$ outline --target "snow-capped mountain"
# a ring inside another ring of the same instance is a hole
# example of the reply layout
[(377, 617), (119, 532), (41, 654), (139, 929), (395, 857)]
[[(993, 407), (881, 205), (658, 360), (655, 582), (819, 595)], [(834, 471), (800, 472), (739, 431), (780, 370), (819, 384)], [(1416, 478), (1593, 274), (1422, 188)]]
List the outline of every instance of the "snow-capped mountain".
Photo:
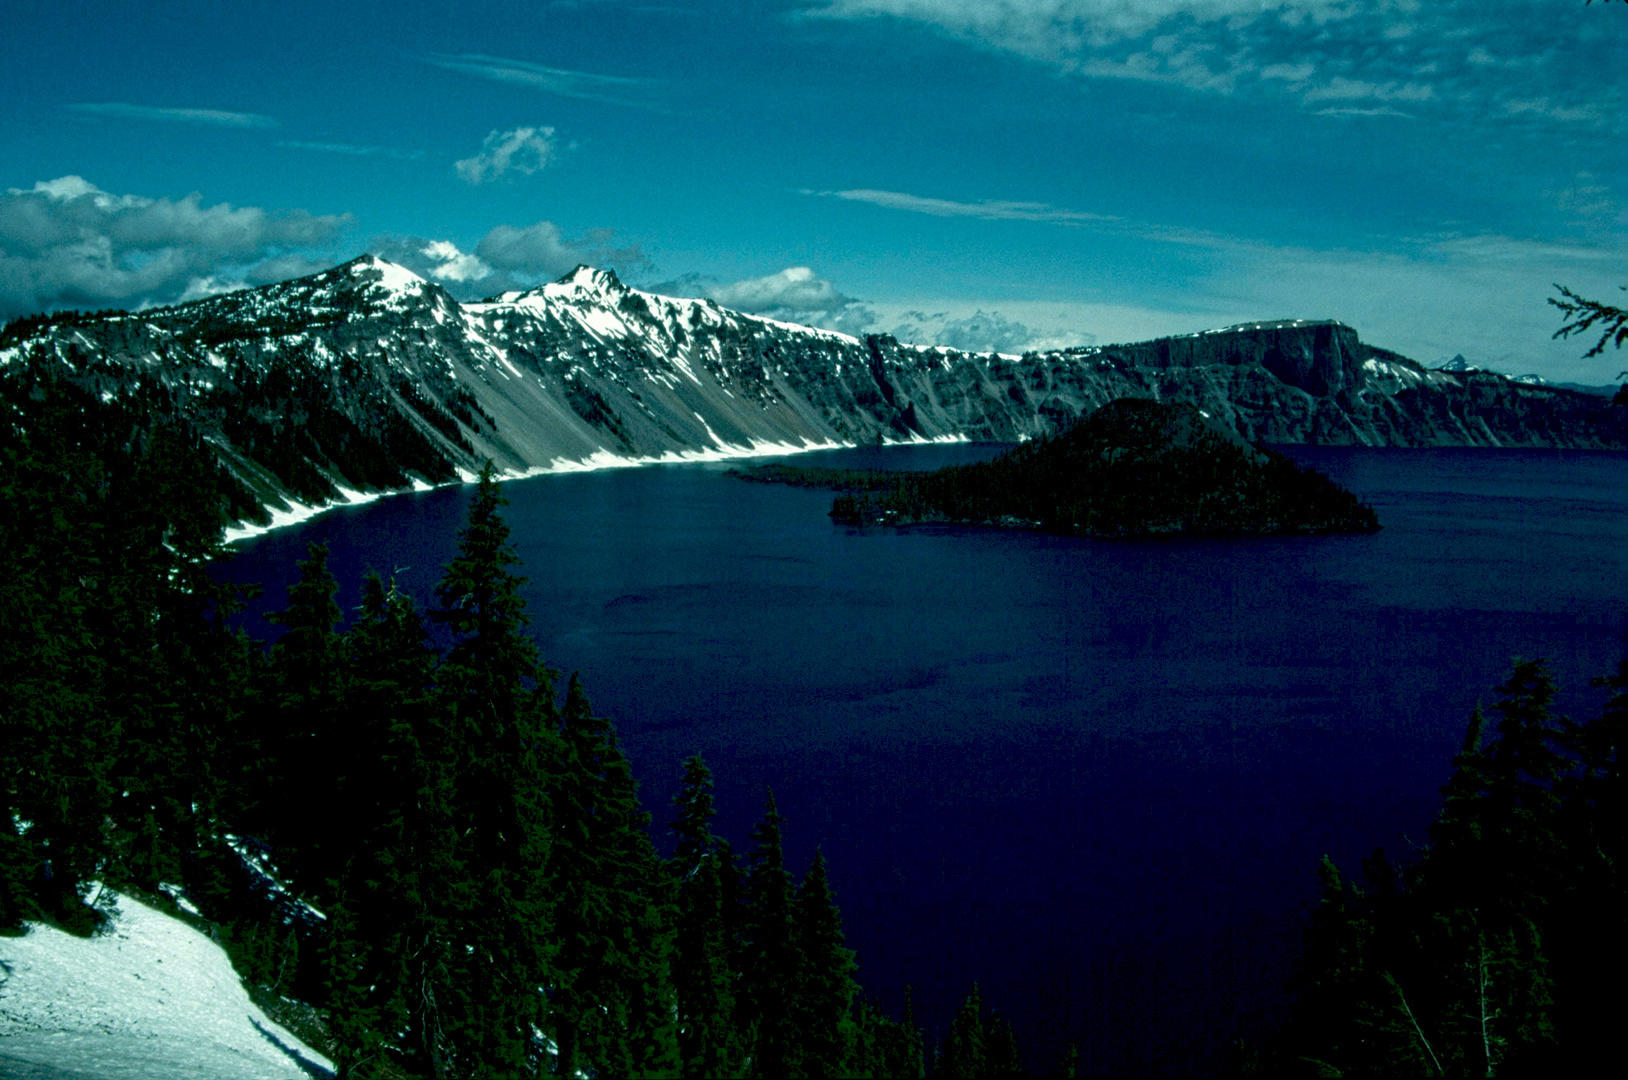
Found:
[(1457, 354), (1450, 360), (1438, 364), (1436, 370), (1460, 373), (1476, 372), (1482, 369), (1466, 360), (1462, 354)]
[(1125, 396), (1185, 399), (1252, 441), (1389, 444), (1628, 446), (1627, 412), (1600, 400), (1473, 370), (1429, 370), (1399, 355), (1364, 345), (1351, 328), (1330, 321), (1269, 321), (1143, 343), (1011, 356), (905, 344), (885, 335), (858, 338), (729, 311), (708, 300), (668, 298), (628, 288), (612, 273), (581, 267), (556, 283), (467, 304), (393, 263), (367, 256), (313, 276), (162, 309), (35, 318), (11, 324), (0, 344), (0, 369), (8, 379), (61, 371), (102, 396), (179, 410), (198, 428), (254, 502), (273, 510), (291, 500), (317, 504), (353, 491), (383, 490), (469, 475), (488, 457), (507, 472), (820, 446), (949, 438), (1012, 441), (1045, 434), (1112, 399)]

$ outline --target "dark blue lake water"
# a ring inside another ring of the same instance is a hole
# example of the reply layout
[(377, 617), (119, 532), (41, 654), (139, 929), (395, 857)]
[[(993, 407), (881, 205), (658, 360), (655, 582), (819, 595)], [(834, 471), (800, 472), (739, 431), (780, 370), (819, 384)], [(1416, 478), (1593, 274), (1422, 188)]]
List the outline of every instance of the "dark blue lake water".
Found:
[[(1377, 845), (1401, 856), (1424, 838), (1472, 704), (1491, 697), (1514, 657), (1552, 657), (1568, 713), (1592, 716), (1603, 696), (1586, 682), (1616, 665), (1628, 604), (1628, 454), (1604, 452), (1294, 448), (1288, 450), (1370, 500), (1386, 528), (1373, 536), (1210, 542), (1104, 543), (1023, 533), (936, 527), (854, 530), (829, 522), (830, 493), (740, 482), (719, 466), (665, 467), (536, 478), (505, 486), (534, 632), (552, 666), (581, 673), (599, 712), (615, 717), (661, 826), (685, 755), (703, 752), (718, 779), (719, 828), (742, 851), (771, 784), (787, 821), (788, 858), (801, 871), (823, 845), (866, 989), (896, 1016), (909, 982), (930, 1038), (940, 1035), (975, 978), (987, 1004), (1011, 1017), (1030, 1068), (1052, 1069), (1072, 1039), (1087, 1073), (1186, 1073), (1220, 1069), (1233, 1040), (1271, 1029), (1287, 1007), (1284, 987), (1315, 892), (1314, 867), (1325, 851), (1350, 871)], [(326, 541), (349, 607), (366, 565), (390, 571), (427, 606), (467, 506), (468, 489), (398, 496), (244, 543), (230, 576), (264, 582), (277, 608), (308, 540)], [(991, 455), (1000, 448), (954, 445), (804, 454), (800, 463), (922, 468)]]

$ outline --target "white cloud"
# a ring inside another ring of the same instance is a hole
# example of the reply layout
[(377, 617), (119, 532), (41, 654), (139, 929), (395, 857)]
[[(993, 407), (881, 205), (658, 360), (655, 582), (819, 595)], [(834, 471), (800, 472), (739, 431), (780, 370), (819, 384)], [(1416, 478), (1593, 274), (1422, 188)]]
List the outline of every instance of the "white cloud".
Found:
[(864, 334), (875, 324), (876, 315), (869, 305), (840, 291), (833, 282), (820, 277), (808, 266), (793, 266), (769, 275), (722, 284), (692, 272), (677, 278), (640, 286), (661, 295), (707, 297), (730, 309), (783, 321), (835, 330), (856, 335)]
[(1587, 104), (1572, 106), (1559, 105), (1546, 98), (1528, 100), (1511, 99), (1501, 102), (1501, 108), (1507, 116), (1533, 116), (1570, 123), (1596, 120), (1600, 115), (1593, 106)]
[[(1284, 94), (1297, 96), (1312, 113), (1330, 101), (1428, 102), (1431, 112), (1448, 121), (1495, 127), (1511, 108), (1526, 118), (1565, 124), (1609, 116), (1616, 93), (1608, 47), (1598, 41), (1598, 19), (1555, 20), (1524, 0), (1491, 5), (1464, 0), (1428, 5), (1411, 0), (1080, 0), (802, 0), (803, 16), (865, 25), (914, 24), (975, 47), (1025, 57), (1067, 76), (1174, 84), (1209, 94)], [(1592, 111), (1571, 92), (1586, 85), (1595, 103)]]
[(1268, 65), (1258, 71), (1259, 78), (1273, 80), (1281, 80), (1292, 83), (1304, 82), (1315, 73), (1315, 66), (1307, 61), (1297, 63), (1283, 63)]
[(90, 114), (119, 118), (171, 122), (205, 126), (219, 126), (241, 128), (277, 128), (280, 122), (267, 115), (211, 109), (155, 107), (116, 102), (100, 103), (74, 103), (66, 106), (69, 110)]
[(1434, 89), (1429, 84), (1388, 82), (1383, 84), (1337, 76), (1322, 85), (1308, 90), (1303, 99), (1308, 102), (1328, 100), (1364, 100), (1421, 102), (1434, 97)]
[(945, 346), (966, 351), (1018, 353), (1031, 350), (1068, 347), (1095, 342), (1095, 335), (1082, 329), (1078, 305), (1020, 301), (1005, 305), (1026, 311), (1021, 321), (989, 305), (962, 300), (874, 303), (849, 295), (807, 266), (796, 266), (765, 276), (720, 285), (693, 274), (643, 287), (662, 295), (708, 297), (731, 309), (785, 321), (859, 335), (882, 332), (908, 343)]
[(318, 258), (300, 254), (286, 254), (266, 259), (245, 269), (242, 275), (244, 285), (257, 286), (312, 275), (330, 268), (334, 260)]
[(524, 176), (533, 174), (547, 167), (557, 156), (554, 127), (518, 127), (509, 131), (491, 131), (484, 141), (481, 152), (472, 157), (455, 162), (455, 170), (465, 181), (476, 185), (499, 178), (511, 172)]
[(1051, 58), (1089, 46), (1100, 46), (1145, 35), (1174, 18), (1183, 17), (1197, 23), (1247, 23), (1270, 13), (1290, 13), (1323, 22), (1343, 17), (1349, 8), (1337, 0), (829, 0), (810, 14), (847, 19), (887, 16), (928, 23), (948, 32), (1032, 57)]
[(1350, 107), (1321, 109), (1313, 115), (1322, 116), (1390, 117), (1410, 119), (1416, 119), (1415, 115), (1387, 106), (1373, 108), (1358, 108)]
[[(890, 331), (898, 340), (930, 345), (939, 345), (970, 352), (1020, 353), (1033, 348), (1049, 346), (1036, 343), (1043, 339), (1023, 323), (1015, 321), (998, 311), (987, 312), (979, 307), (969, 315), (955, 319), (946, 311), (928, 315), (917, 309), (904, 313), (903, 320)], [(1068, 344), (1084, 344), (1095, 339), (1089, 334), (1077, 334)]]
[(107, 193), (79, 176), (66, 176), (0, 194), (0, 318), (60, 307), (137, 306), (171, 302), (258, 275), (293, 249), (320, 247), (331, 243), (351, 220), (350, 215), (314, 215), (305, 210), (277, 211), (220, 204), (205, 206), (197, 192), (176, 200)]
[(648, 106), (649, 93), (661, 84), (649, 79), (603, 75), (550, 67), (527, 61), (477, 54), (431, 54), (425, 61), (441, 68), (497, 82), (531, 87), (561, 96), (616, 104)]
[(1117, 220), (1111, 216), (1053, 207), (1043, 203), (993, 200), (969, 203), (897, 192), (866, 189), (838, 191), (816, 191), (804, 189), (803, 194), (863, 202), (883, 207), (943, 217), (964, 217), (991, 220), (1017, 220), (1059, 223), (1106, 222)]
[(1594, 173), (1584, 171), (1575, 174), (1568, 186), (1547, 193), (1553, 204), (1575, 223), (1591, 233), (1609, 233), (1616, 230), (1628, 230), (1628, 215), (1623, 212), (1610, 188)]
[(464, 282), (479, 280), (490, 275), (491, 269), (478, 256), (462, 252), (449, 241), (432, 241), (423, 248), (422, 254), (433, 263), (428, 271), (430, 276), (441, 281)]
[(332, 142), (285, 140), (277, 143), (279, 147), (297, 149), (355, 157), (383, 157), (401, 160), (420, 160), (426, 155), (422, 150), (408, 151), (370, 145)]
[(581, 244), (567, 241), (555, 223), (543, 221), (524, 228), (500, 225), (489, 231), (477, 244), (476, 253), (493, 267), (511, 272), (559, 277), (592, 258)]
[(556, 279), (580, 265), (613, 266), (625, 270), (648, 265), (648, 260), (636, 245), (613, 247), (611, 229), (590, 230), (578, 238), (566, 238), (555, 223), (543, 221), (521, 228), (501, 224), (488, 231), (468, 252), (451, 240), (406, 236), (377, 237), (369, 246), (370, 251), (410, 269), (421, 276), (439, 282), (459, 299), (469, 300), (532, 287), (543, 281)]
[(839, 292), (831, 281), (819, 278), (810, 267), (791, 267), (763, 277), (739, 281), (713, 289), (710, 295), (725, 307), (749, 313), (779, 312), (793, 314), (840, 312), (856, 301)]

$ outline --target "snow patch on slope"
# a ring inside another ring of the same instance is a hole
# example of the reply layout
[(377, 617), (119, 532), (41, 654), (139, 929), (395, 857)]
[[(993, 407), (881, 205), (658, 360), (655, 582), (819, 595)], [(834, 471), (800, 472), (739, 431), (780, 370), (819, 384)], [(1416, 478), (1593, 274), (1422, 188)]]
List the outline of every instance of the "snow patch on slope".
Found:
[[(288, 506), (281, 508), (268, 504), (265, 508), (271, 520), (264, 525), (240, 521), (224, 529), (223, 540), (227, 544), (265, 534), (275, 529), (300, 523), (336, 507), (366, 503), (399, 491), (360, 492), (339, 486), (339, 499), (326, 504), (308, 505), (291, 498), (284, 499)], [(411, 490), (429, 490), (429, 485), (415, 479)]]
[(21, 938), (0, 938), (0, 1075), (8, 1073), (6, 1061), (24, 1062), (110, 1080), (170, 1080), (183, 1077), (213, 1080), (296, 1080), (332, 1074), (332, 1063), (272, 1021), (248, 996), (224, 952), (195, 929), (128, 897), (115, 895), (110, 931), (85, 940), (37, 923)]
[[(547, 465), (505, 474), (504, 479), (516, 479), (542, 475), (582, 472), (660, 464), (685, 464), (728, 461), (747, 458), (777, 456), (820, 450), (850, 448), (856, 444), (835, 441), (817, 442), (774, 442), (754, 440), (747, 445), (725, 443), (719, 440), (719, 446), (712, 448), (665, 452), (661, 455), (636, 457), (619, 455), (603, 450), (581, 459), (556, 458)], [(719, 437), (707, 429), (715, 440)]]
[(369, 273), (376, 273), (380, 275), (380, 279), (375, 286), (395, 295), (419, 293), (426, 284), (426, 280), (406, 268), (383, 259), (371, 258), (355, 263), (352, 268), (353, 275), (360, 276)]

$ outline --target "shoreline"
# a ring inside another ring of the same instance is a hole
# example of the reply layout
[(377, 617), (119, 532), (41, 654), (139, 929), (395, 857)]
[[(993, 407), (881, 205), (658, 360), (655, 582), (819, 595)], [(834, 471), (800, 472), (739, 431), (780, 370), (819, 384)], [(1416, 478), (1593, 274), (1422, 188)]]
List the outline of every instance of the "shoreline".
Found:
[[(558, 475), (660, 465), (702, 464), (754, 458), (784, 456), (817, 451), (855, 448), (860, 444), (830, 440), (823, 442), (787, 443), (757, 442), (744, 446), (720, 442), (716, 447), (690, 450), (670, 450), (658, 455), (631, 457), (600, 450), (582, 459), (555, 458), (545, 465), (500, 472), (499, 483), (548, 475)], [(435, 485), (417, 479), (408, 487), (369, 492), (357, 491), (336, 483), (340, 498), (320, 505), (310, 505), (285, 497), (285, 507), (265, 506), (272, 520), (264, 525), (234, 521), (223, 531), (222, 544), (229, 546), (305, 522), (331, 510), (363, 505), (386, 497), (476, 483), (478, 474), (459, 468), (459, 479)], [(910, 446), (964, 443), (972, 440), (963, 434), (927, 438), (913, 433), (913, 439), (883, 440), (882, 446)]]

